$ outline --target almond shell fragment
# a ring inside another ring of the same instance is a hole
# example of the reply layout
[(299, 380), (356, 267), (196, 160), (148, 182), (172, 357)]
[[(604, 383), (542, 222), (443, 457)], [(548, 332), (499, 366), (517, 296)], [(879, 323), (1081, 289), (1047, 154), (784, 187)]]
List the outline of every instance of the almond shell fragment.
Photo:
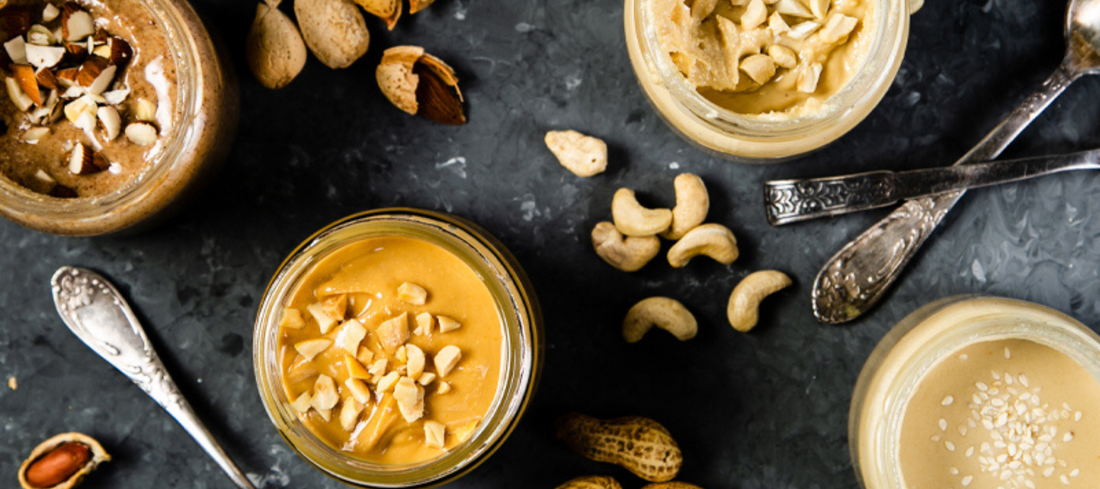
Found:
[(386, 50), (375, 74), (381, 91), (396, 107), (410, 114), (420, 115), (440, 123), (458, 125), (466, 123), (461, 92), (457, 86), (458, 80), (452, 68), (440, 59), (424, 52), (423, 48), (415, 46), (398, 46)]

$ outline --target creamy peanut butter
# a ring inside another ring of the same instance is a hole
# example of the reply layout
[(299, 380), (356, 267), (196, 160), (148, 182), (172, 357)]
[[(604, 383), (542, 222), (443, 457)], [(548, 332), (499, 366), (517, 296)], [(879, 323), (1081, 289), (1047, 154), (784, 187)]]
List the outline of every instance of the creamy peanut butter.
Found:
[[(0, 65), (6, 91), (0, 98), (0, 174), (27, 189), (60, 197), (91, 197), (113, 192), (144, 171), (164, 148), (167, 134), (171, 134), (177, 89), (177, 72), (164, 31), (144, 4), (137, 0), (106, 0), (82, 3), (34, 0), (11, 0), (0, 11), (8, 19), (15, 17), (29, 20), (0, 24), (0, 42), (5, 44)], [(19, 65), (39, 74), (37, 88), (40, 100), (30, 107), (21, 106), (17, 100), (28, 94), (27, 85), (7, 82), (20, 80)], [(74, 172), (71, 162), (75, 147), (83, 144), (95, 163), (84, 172)], [(64, 57), (46, 67), (27, 51), (63, 50)], [(94, 76), (77, 76), (90, 70), (88, 62), (101, 71), (111, 70), (115, 75), (103, 79), (104, 86), (94, 87)], [(87, 15), (93, 23), (92, 34), (78, 37), (78, 19), (70, 22), (70, 17)], [(129, 54), (119, 59), (115, 44), (125, 44)]]
[(804, 115), (820, 108), (824, 101), (841, 90), (855, 74), (869, 51), (872, 37), (873, 4), (867, 0), (649, 0), (650, 15), (658, 41), (689, 84), (705, 97), (720, 106), (736, 113), (751, 115), (769, 114)]
[(904, 413), (899, 448), (900, 469), (907, 489), (971, 488), (976, 489), (1038, 489), (1092, 486), (1100, 477), (1100, 385), (1084, 368), (1066, 355), (1046, 346), (1028, 340), (1003, 340), (978, 343), (966, 347), (941, 360), (922, 378)]
[(410, 237), (376, 237), (345, 246), (317, 263), (293, 293), (281, 320), (278, 353), (284, 374), (282, 387), (305, 426), (327, 444), (359, 459), (386, 464), (411, 464), (432, 459), (461, 444), (475, 431), (493, 404), (500, 375), (502, 351), (502, 326), (496, 303), (480, 277), (457, 256), (431, 243)]

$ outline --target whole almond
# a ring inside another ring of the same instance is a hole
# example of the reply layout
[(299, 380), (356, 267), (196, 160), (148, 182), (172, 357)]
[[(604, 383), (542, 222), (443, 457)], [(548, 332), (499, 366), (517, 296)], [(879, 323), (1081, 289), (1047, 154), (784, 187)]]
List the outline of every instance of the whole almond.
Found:
[(370, 38), (365, 21), (357, 6), (349, 0), (295, 0), (294, 8), (304, 41), (311, 51), (326, 65), (332, 68), (347, 68), (367, 52)]
[(271, 89), (279, 89), (290, 83), (303, 69), (307, 56), (306, 48), (298, 29), (290, 18), (277, 9), (271, 8), (266, 4), (260, 3), (257, 8), (257, 13), (249, 34), (246, 49), (246, 58), (250, 69), (258, 81), (264, 86)]

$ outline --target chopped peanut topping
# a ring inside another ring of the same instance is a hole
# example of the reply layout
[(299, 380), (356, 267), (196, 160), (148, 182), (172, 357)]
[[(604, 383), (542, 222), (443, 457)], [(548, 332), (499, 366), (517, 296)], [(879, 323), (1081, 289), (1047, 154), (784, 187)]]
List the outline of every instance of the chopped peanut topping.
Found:
[(417, 335), (430, 335), (433, 328), (433, 318), (431, 314), (426, 312), (416, 315), (417, 326), (414, 332)]
[(418, 347), (409, 343), (405, 348), (407, 359), (408, 376), (417, 381), (423, 373), (426, 361), (424, 352)]
[(332, 345), (332, 341), (327, 339), (314, 339), (300, 342), (294, 345), (295, 349), (308, 361), (313, 359), (317, 355)]
[(345, 385), (353, 397), (360, 403), (365, 405), (369, 403), (370, 399), (370, 392), (369, 388), (364, 381), (358, 379), (350, 378), (345, 381)]
[(440, 350), (434, 358), (434, 363), (439, 376), (444, 377), (455, 367), (461, 358), (461, 351), (456, 347), (452, 345), (449, 345)]
[(393, 353), (408, 340), (409, 336), (408, 317), (408, 313), (402, 313), (401, 315), (386, 321), (378, 328), (377, 333), (384, 350), (388, 353)]
[(400, 374), (394, 371), (387, 374), (381, 378), (376, 387), (376, 392), (385, 393), (394, 388), (400, 378)]
[(406, 282), (402, 284), (398, 287), (398, 299), (406, 303), (414, 305), (422, 305), (426, 304), (427, 292), (424, 288), (418, 285)]
[(321, 334), (326, 334), (335, 325), (338, 320), (325, 312), (323, 303), (315, 303), (307, 307), (307, 310), (314, 318), (317, 322), (320, 328)]
[(295, 329), (300, 329), (306, 325), (299, 310), (294, 308), (286, 308), (279, 324), (280, 326)]
[(445, 425), (436, 421), (429, 420), (424, 422), (425, 438), (425, 443), (427, 447), (443, 449), (445, 443)]
[(441, 334), (453, 331), (458, 329), (461, 327), (461, 323), (449, 317), (445, 316), (438, 316), (438, 321)]

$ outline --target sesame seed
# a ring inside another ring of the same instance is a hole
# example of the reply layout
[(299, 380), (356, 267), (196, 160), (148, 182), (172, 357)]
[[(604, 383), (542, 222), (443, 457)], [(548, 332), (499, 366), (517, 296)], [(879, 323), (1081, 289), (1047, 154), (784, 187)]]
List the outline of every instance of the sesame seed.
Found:
[(1063, 475), (1060, 476), (1059, 479), (1064, 485), (1068, 485), (1070, 484), (1069, 480), (1067, 476), (1063, 474)]
[(941, 402), (941, 406), (949, 406), (953, 403), (954, 399), (951, 395), (947, 395)]
[(1066, 432), (1063, 438), (1064, 443), (1065, 442), (1069, 442), (1073, 440), (1074, 436), (1072, 432)]
[(961, 354), (959, 357), (960, 360), (966, 360), (968, 359), (968, 355), (966, 354)]
[(1075, 468), (1069, 475), (1071, 476), (1069, 477), (1076, 477), (1080, 475), (1080, 470)]
[(963, 477), (962, 481), (961, 482), (962, 486), (966, 487), (970, 485), (973, 480), (973, 476), (968, 475), (968, 476)]
[(1007, 346), (1004, 350), (1004, 354), (1006, 359), (1012, 358), (1011, 357), (1011, 353), (1008, 347)]
[(961, 436), (965, 437), (967, 434), (967, 426), (965, 425), (959, 425), (957, 429)]
[(1026, 375), (1021, 373), (1018, 377), (1019, 382), (1025, 387), (1030, 387), (1030, 384), (1028, 379)]
[(981, 391), (988, 391), (989, 388), (988, 385), (982, 382), (978, 382), (974, 385)]
[(945, 447), (946, 447), (948, 451), (953, 452), (955, 451), (955, 444), (950, 441), (945, 441)]
[(946, 431), (946, 429), (948, 425), (947, 421), (942, 418), (938, 421), (938, 425), (941, 431)]
[(965, 455), (968, 459), (969, 458), (973, 455), (975, 449), (973, 445), (966, 450)]
[(1083, 416), (1083, 414), (1081, 411), (1077, 411), (1074, 416), (1074, 418), (1076, 422), (1080, 422)]
[(1053, 466), (1047, 466), (1043, 471), (1043, 476), (1048, 478), (1052, 476), (1055, 470)]

